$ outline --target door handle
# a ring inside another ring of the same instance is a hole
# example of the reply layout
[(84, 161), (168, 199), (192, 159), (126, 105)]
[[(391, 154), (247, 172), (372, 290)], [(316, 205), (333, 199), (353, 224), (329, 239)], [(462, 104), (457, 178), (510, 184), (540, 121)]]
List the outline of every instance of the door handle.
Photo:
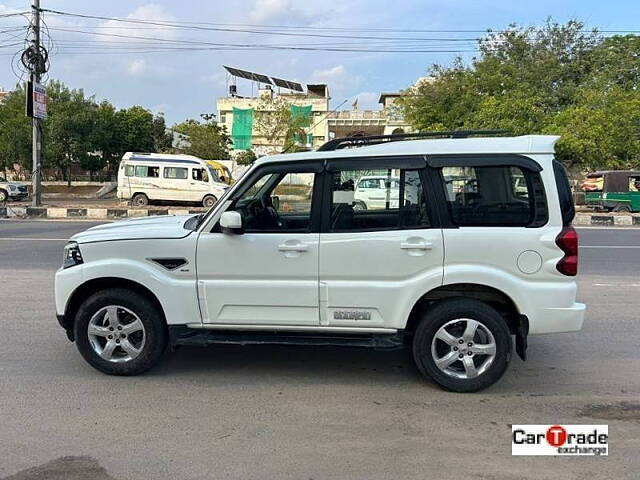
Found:
[(309, 250), (308, 246), (304, 244), (301, 243), (297, 244), (286, 244), (286, 243), (278, 246), (278, 250), (282, 252), (305, 252)]
[(407, 241), (400, 243), (400, 248), (402, 249), (409, 250), (413, 249), (424, 250), (429, 250), (433, 248), (433, 244), (430, 242), (423, 241), (419, 242), (405, 242)]

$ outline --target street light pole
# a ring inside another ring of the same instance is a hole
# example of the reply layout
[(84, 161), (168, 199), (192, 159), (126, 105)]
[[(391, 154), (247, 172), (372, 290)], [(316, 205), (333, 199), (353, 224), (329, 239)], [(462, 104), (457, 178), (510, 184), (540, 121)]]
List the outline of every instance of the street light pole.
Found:
[[(32, 122), (33, 135), (32, 138), (32, 204), (35, 208), (41, 205), (41, 167), (42, 163), (41, 159), (42, 149), (41, 126), (41, 120), (33, 115)], [(34, 51), (40, 53), (40, 0), (32, 0), (32, 24), (34, 37), (33, 41), (34, 45)], [(32, 88), (40, 82), (40, 75), (42, 66), (40, 61), (36, 60), (32, 65), (31, 72), (31, 80)], [(39, 54), (35, 57), (39, 60)]]

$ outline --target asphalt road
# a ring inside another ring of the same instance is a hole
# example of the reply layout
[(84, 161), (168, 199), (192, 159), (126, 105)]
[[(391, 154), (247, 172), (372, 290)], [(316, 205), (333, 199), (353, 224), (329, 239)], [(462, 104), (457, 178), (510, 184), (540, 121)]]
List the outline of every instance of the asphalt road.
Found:
[[(240, 347), (184, 348), (168, 356), (162, 364), (147, 375), (133, 378), (107, 377), (87, 366), (55, 322), (52, 283), (66, 237), (93, 224), (86, 222), (0, 221), (0, 440), (0, 479), (194, 479), (217, 478), (270, 479), (356, 479), (453, 478), (511, 480), (530, 479), (637, 478), (640, 467), (640, 331), (637, 324), (640, 307), (640, 229), (581, 229), (580, 299), (589, 305), (583, 332), (531, 338), (527, 363), (515, 358), (501, 382), (479, 394), (463, 395), (447, 393), (421, 379), (406, 353), (300, 347)], [(510, 435), (513, 424), (609, 424), (610, 456), (600, 458), (511, 457)]]

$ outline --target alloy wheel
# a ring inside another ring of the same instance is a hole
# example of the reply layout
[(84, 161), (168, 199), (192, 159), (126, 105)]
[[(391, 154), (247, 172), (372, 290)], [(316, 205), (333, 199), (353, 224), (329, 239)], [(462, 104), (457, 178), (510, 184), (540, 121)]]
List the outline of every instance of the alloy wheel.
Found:
[(493, 334), (484, 324), (476, 320), (467, 318), (462, 318), (449, 321), (440, 327), (433, 338), (431, 346), (431, 354), (437, 368), (449, 376), (460, 379), (468, 379), (475, 378), (483, 374), (492, 364), (496, 355), (496, 344)]
[(145, 346), (146, 334), (144, 326), (138, 315), (125, 307), (114, 305), (109, 305), (100, 309), (94, 314), (89, 322), (87, 332), (90, 344), (96, 354), (104, 360), (116, 363), (128, 362), (139, 356)]

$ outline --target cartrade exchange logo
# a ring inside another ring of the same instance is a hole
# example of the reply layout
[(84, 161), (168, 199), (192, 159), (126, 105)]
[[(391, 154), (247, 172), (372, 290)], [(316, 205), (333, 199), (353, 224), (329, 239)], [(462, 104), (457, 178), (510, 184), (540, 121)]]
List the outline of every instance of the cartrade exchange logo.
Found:
[(512, 455), (583, 455), (608, 456), (608, 425), (512, 425)]

